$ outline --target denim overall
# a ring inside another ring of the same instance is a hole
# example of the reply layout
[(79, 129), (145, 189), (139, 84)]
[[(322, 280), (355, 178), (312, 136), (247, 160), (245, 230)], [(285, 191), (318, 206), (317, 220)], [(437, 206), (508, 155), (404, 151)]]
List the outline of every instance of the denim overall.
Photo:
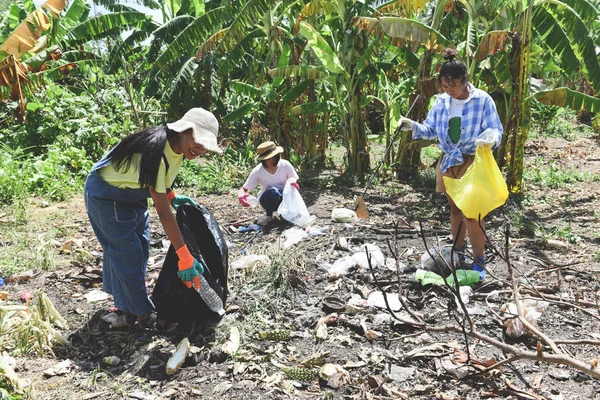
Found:
[(92, 169), (86, 180), (84, 192), (86, 209), (93, 229), (103, 249), (103, 291), (113, 296), (115, 305), (118, 309), (139, 316), (148, 315), (155, 307), (147, 294), (145, 279), (147, 262), (149, 257), (150, 236), (149, 223), (148, 199), (151, 195), (148, 188), (138, 189), (118, 188), (107, 183), (98, 173), (100, 169), (110, 164), (112, 160), (107, 160), (105, 155)]
[(275, 210), (277, 210), (283, 199), (282, 190), (273, 187), (264, 191), (260, 197), (259, 202), (262, 208), (265, 209), (267, 216), (272, 216)]

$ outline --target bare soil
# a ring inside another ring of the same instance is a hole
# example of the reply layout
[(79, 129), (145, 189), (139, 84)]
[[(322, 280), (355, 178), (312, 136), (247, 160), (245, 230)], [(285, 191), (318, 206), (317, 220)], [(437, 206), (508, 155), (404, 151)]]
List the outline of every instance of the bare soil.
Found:
[[(332, 222), (331, 210), (338, 207), (354, 209), (354, 196), (362, 194), (363, 187), (348, 187), (316, 177), (305, 175), (301, 194), (324, 234), (311, 236), (285, 250), (277, 249), (281, 233), (292, 226), (283, 221), (275, 221), (259, 232), (234, 233), (233, 223), (248, 218), (247, 224), (260, 215), (258, 210), (241, 208), (233, 193), (196, 197), (218, 220), (229, 245), (230, 263), (247, 254), (269, 255), (272, 265), (229, 271), (228, 312), (219, 323), (182, 324), (172, 333), (134, 327), (112, 329), (102, 318), (112, 305), (110, 301), (88, 302), (83, 295), (101, 288), (101, 250), (88, 223), (81, 197), (34, 211), (51, 217), (51, 225), (39, 229), (62, 229), (61, 244), (75, 238), (72, 251), (55, 251), (56, 267), (29, 280), (8, 282), (0, 291), (9, 292), (5, 304), (20, 304), (21, 293), (44, 291), (70, 326), (61, 332), (72, 345), (54, 347), (54, 355), (15, 357), (14, 369), (30, 396), (36, 399), (185, 399), (189, 398), (282, 399), (600, 399), (600, 382), (583, 372), (567, 366), (527, 360), (514, 361), (492, 372), (479, 373), (481, 364), (511, 357), (499, 348), (458, 333), (427, 332), (392, 319), (386, 309), (369, 307), (334, 312), (324, 307), (323, 298), (336, 296), (344, 305), (353, 295), (365, 300), (378, 287), (368, 269), (356, 268), (336, 279), (329, 277), (323, 263), (332, 263), (365, 244), (378, 245), (386, 258), (398, 257), (400, 277), (393, 268), (377, 267), (375, 276), (384, 291), (396, 294), (399, 286), (410, 308), (432, 325), (441, 326), (464, 321), (454, 296), (444, 287), (423, 286), (413, 278), (425, 248), (449, 237), (449, 214), (445, 199), (434, 192), (431, 180), (423, 179), (413, 185), (386, 183), (369, 190), (366, 199), (370, 218), (350, 224)], [(600, 181), (590, 179), (550, 188), (547, 181), (528, 184), (521, 199), (513, 198), (486, 218), (487, 235), (498, 251), (505, 252), (506, 231), (510, 232), (508, 253), (521, 289), (533, 289), (550, 297), (538, 320), (538, 328), (552, 340), (600, 340), (600, 309), (597, 305), (600, 239)], [(507, 263), (488, 246), (488, 279), (476, 285), (468, 304), (479, 332), (524, 350), (551, 354), (550, 346), (531, 337), (509, 338), (501, 319), (500, 306), (512, 300)], [(595, 139), (563, 140), (532, 140), (526, 150), (527, 169), (547, 170), (552, 161), (563, 171), (596, 173), (600, 168), (600, 147)], [(151, 295), (167, 248), (164, 234), (153, 217), (151, 260), (148, 270), (148, 290)], [(182, 338), (188, 337), (194, 346), (182, 367), (174, 375), (166, 375), (165, 364)], [(599, 347), (588, 344), (559, 344), (560, 351), (592, 366), (597, 360)], [(334, 364), (346, 370), (329, 378), (312, 376), (303, 381), (285, 368), (303, 366), (309, 371), (318, 371), (321, 363)], [(242, 334), (239, 347), (232, 356), (222, 349), (234, 327)], [(264, 339), (260, 332), (291, 331), (289, 340)], [(51, 377), (43, 372), (68, 359), (69, 367)], [(110, 355), (120, 358), (118, 365), (108, 365), (102, 360)], [(466, 351), (470, 352), (471, 367), (466, 367)]]

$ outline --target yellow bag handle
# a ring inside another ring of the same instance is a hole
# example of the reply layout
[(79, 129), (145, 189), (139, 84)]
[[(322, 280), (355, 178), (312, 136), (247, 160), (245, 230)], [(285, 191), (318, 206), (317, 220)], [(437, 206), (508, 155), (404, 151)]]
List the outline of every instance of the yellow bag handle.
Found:
[(459, 180), (444, 176), (443, 179), (447, 194), (451, 197), (454, 202), (467, 218), (479, 219), (479, 217), (483, 218), (494, 209), (503, 205), (508, 197), (508, 191), (506, 183), (498, 166), (492, 154), (491, 146), (477, 146), (473, 164), (471, 164), (464, 175)]

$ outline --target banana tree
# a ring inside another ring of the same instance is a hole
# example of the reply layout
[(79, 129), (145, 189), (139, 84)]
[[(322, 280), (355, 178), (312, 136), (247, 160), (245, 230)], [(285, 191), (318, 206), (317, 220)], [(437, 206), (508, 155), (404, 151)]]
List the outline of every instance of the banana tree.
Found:
[[(482, 69), (480, 76), (499, 93), (505, 95), (507, 111), (503, 120), (505, 132), (498, 154), (498, 162), (507, 170), (507, 183), (514, 194), (522, 191), (524, 148), (529, 132), (530, 102), (534, 97), (543, 102), (564, 107), (594, 112), (598, 110), (598, 99), (580, 92), (562, 87), (556, 87), (537, 93), (530, 94), (531, 71), (536, 65), (535, 59), (531, 55), (536, 47), (541, 49), (537, 51), (539, 63), (554, 63), (561, 67), (564, 75), (572, 79), (581, 73), (597, 92), (600, 88), (600, 68), (594, 40), (594, 29), (598, 29), (597, 23), (598, 7), (586, 0), (538, 0), (525, 2), (515, 1), (507, 2), (506, 13), (513, 13), (508, 19), (515, 22), (506, 29), (487, 32), (483, 37), (475, 54), (475, 60), (480, 62)], [(546, 79), (544, 68), (537, 68), (536, 72)]]
[[(18, 116), (22, 121), (25, 111), (25, 102), (23, 94), (23, 86), (28, 85), (27, 69), (20, 61), (25, 54), (30, 51), (34, 53), (44, 47), (44, 37), (50, 33), (53, 25), (53, 20), (57, 18), (66, 5), (66, 0), (49, 0), (39, 7), (33, 10), (0, 44), (0, 86), (8, 88), (10, 98), (19, 101)], [(12, 11), (12, 17), (16, 19), (19, 15), (18, 9), (12, 8), (7, 17)], [(0, 93), (2, 99), (8, 97), (4, 91)]]
[[(405, 50), (404, 56), (406, 64), (416, 71), (416, 83), (411, 95), (407, 104), (415, 104), (414, 108), (410, 106), (406, 108), (412, 108), (411, 114), (406, 116), (415, 120), (422, 120), (425, 116), (429, 100), (437, 91), (435, 80), (431, 77), (435, 53), (439, 53), (449, 44), (448, 39), (437, 30), (441, 23), (445, 8), (446, 0), (437, 0), (434, 4), (434, 10), (429, 20), (418, 21), (415, 12), (420, 10), (425, 4), (413, 3), (411, 18), (397, 17), (363, 17), (355, 19), (355, 23), (368, 28), (373, 36), (385, 38), (392, 44)], [(403, 132), (398, 143), (398, 150), (394, 160), (397, 170), (397, 177), (402, 180), (408, 179), (415, 174), (420, 163), (420, 149), (423, 143), (419, 142), (411, 142), (411, 132)]]

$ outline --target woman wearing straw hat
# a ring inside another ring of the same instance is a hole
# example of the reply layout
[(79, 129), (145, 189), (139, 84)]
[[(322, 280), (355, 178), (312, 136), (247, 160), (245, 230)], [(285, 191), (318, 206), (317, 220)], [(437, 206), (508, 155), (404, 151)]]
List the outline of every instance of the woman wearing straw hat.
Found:
[(196, 204), (188, 196), (177, 196), (170, 190), (184, 158), (191, 160), (208, 152), (222, 153), (217, 142), (219, 123), (213, 114), (201, 108), (192, 108), (178, 121), (161, 126), (147, 128), (127, 136), (119, 143), (93, 167), (85, 183), (85, 203), (92, 227), (103, 249), (103, 291), (112, 294), (117, 309), (127, 314), (136, 316), (138, 325), (143, 328), (154, 307), (146, 291), (145, 277), (150, 245), (148, 198), (152, 199), (161, 223), (178, 256), (179, 277), (189, 289), (193, 285), (199, 289), (199, 274), (203, 274), (203, 267), (189, 252), (170, 206), (176, 208), (185, 203)]
[[(242, 188), (238, 190), (238, 199), (241, 204), (245, 206), (250, 206), (249, 199), (251, 195), (247, 192), (255, 189), (257, 185), (262, 186), (257, 196), (260, 203), (266, 214), (258, 218), (258, 224), (263, 226), (267, 224), (272, 220), (273, 214), (278, 208), (282, 201), (282, 193), (286, 183), (289, 178), (298, 179), (298, 175), (289, 161), (280, 158), (280, 154), (283, 153), (283, 148), (270, 141), (259, 144), (256, 151), (257, 155), (256, 159), (261, 162), (253, 169)], [(291, 184), (299, 191), (299, 186), (296, 181)]]

